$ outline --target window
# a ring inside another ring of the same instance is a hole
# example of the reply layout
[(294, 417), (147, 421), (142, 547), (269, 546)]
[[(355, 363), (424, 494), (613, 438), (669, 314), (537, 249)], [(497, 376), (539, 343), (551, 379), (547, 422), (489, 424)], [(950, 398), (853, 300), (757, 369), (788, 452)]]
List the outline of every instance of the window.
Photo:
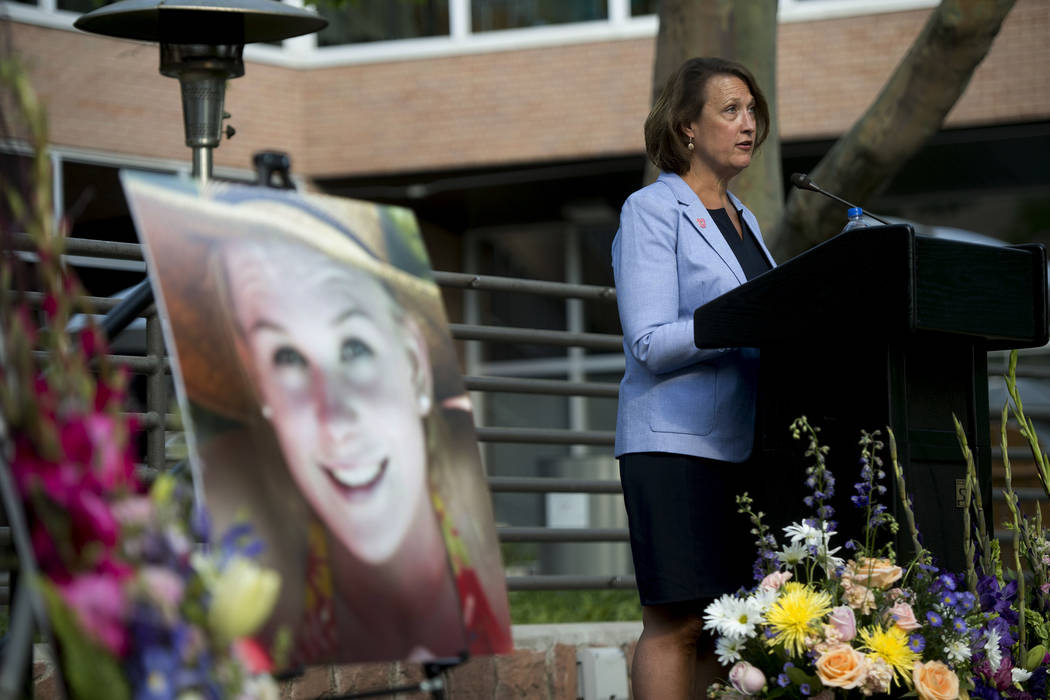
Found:
[(317, 46), (328, 46), (449, 35), (449, 13), (447, 0), (359, 0), (335, 4), (329, 0), (320, 0), (316, 7), (319, 14), (329, 20), (329, 25), (317, 35)]
[(566, 2), (562, 0), (471, 0), (471, 29), (476, 32), (539, 26), (608, 19), (607, 0), (577, 0), (573, 2)]

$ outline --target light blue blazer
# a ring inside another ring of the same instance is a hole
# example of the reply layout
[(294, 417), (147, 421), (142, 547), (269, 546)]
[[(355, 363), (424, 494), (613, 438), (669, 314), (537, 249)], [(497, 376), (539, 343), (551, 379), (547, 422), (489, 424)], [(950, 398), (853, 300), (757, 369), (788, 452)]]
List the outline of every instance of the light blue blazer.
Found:
[[(653, 451), (677, 453), (740, 463), (750, 456), (754, 434), (758, 352), (757, 348), (698, 349), (694, 344), (693, 310), (746, 281), (746, 276), (712, 217), (692, 190), (678, 174), (662, 173), (656, 182), (632, 194), (623, 205), (620, 226), (612, 246), (612, 259), (627, 370), (620, 385), (615, 447), (616, 457), (626, 453)], [(742, 214), (771, 265), (776, 265), (762, 239), (756, 217), (730, 193), (730, 200)]]

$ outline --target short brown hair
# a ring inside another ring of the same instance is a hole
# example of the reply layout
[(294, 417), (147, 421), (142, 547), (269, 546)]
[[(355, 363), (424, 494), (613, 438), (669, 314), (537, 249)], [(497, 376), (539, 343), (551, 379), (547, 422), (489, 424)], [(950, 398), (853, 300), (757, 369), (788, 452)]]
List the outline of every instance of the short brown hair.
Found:
[(684, 138), (683, 127), (698, 119), (704, 105), (706, 85), (710, 78), (719, 75), (728, 75), (740, 78), (748, 87), (755, 101), (756, 134), (754, 148), (758, 149), (768, 135), (770, 119), (767, 102), (750, 71), (739, 63), (726, 59), (710, 57), (696, 57), (686, 61), (670, 77), (646, 119), (644, 132), (647, 155), (660, 170), (682, 175), (689, 170), (690, 156)]

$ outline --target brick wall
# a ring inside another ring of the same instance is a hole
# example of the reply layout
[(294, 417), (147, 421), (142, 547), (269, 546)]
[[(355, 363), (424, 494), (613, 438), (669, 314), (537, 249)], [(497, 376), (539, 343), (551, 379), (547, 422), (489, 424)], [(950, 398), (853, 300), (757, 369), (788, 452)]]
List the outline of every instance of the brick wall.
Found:
[[(245, 76), (230, 82), (226, 105), (239, 134), (216, 150), (215, 164), (248, 168), (253, 151), (277, 147), (291, 153), (296, 173), (316, 176), (409, 171), (638, 153), (642, 148), (641, 125), (647, 110), (654, 40), (646, 38), (302, 70), (248, 62)], [(29, 65), (35, 85), (50, 108), (54, 144), (187, 161), (176, 81), (159, 75), (157, 46), (10, 22), (16, 50)], [(780, 24), (778, 40), (778, 87), (781, 134), (785, 140), (824, 137), (840, 134), (863, 112), (923, 26), (928, 10)], [(1050, 119), (1050, 5), (1042, 0), (1018, 0), (988, 56), (947, 122), (962, 125)]]
[[(446, 697), (453, 700), (576, 700), (578, 694), (576, 663), (577, 648), (589, 646), (617, 647), (623, 650), (629, 670), (635, 644), (641, 630), (641, 622), (633, 623), (592, 623), (549, 625), (522, 625), (513, 627), (515, 651), (512, 655), (474, 658), (447, 673)], [(300, 676), (280, 683), (281, 700), (300, 700), (333, 697), (383, 688), (390, 688), (418, 684), (423, 678), (419, 664), (370, 664), (312, 667)], [(37, 645), (34, 651), (33, 679), (35, 700), (57, 700), (61, 697), (50, 651), (45, 645)], [(413, 700), (430, 697), (428, 693), (404, 692), (389, 697), (395, 700)]]

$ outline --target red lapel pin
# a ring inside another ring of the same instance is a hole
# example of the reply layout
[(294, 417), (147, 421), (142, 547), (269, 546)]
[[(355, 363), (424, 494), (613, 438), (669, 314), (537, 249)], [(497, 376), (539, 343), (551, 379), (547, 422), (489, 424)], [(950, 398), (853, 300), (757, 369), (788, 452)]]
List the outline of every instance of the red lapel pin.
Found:
[(706, 227), (706, 221), (704, 218), (698, 217), (696, 220), (701, 229), (705, 229)]

